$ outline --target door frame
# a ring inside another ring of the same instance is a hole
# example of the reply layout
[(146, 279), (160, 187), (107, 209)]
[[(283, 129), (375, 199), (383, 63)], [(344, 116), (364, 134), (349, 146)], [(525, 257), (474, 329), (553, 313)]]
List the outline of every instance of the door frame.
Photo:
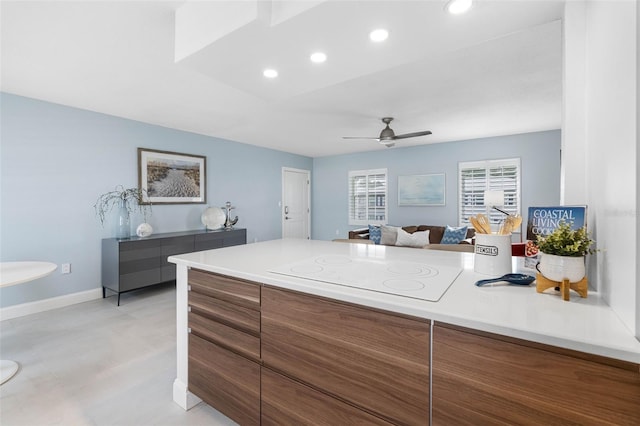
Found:
[(311, 170), (300, 169), (288, 167), (282, 167), (281, 176), (281, 200), (280, 204), (281, 212), (281, 238), (284, 238), (285, 224), (285, 215), (284, 211), (285, 201), (285, 172), (291, 172), (304, 173), (307, 177), (307, 192), (308, 190), (307, 199), (307, 231), (308, 239), (310, 239), (311, 233), (311, 194), (310, 190), (311, 186)]

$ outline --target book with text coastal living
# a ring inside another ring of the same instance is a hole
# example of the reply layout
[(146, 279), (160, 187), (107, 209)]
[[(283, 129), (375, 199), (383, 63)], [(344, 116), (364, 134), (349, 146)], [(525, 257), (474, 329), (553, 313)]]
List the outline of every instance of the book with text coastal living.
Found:
[(572, 230), (576, 230), (586, 226), (586, 206), (557, 206), (555, 207), (529, 207), (528, 213), (525, 255), (526, 256), (524, 266), (528, 269), (535, 269), (536, 265), (539, 261), (539, 252), (536, 244), (538, 235), (546, 236), (550, 234), (557, 228), (559, 223), (564, 222), (570, 224)]

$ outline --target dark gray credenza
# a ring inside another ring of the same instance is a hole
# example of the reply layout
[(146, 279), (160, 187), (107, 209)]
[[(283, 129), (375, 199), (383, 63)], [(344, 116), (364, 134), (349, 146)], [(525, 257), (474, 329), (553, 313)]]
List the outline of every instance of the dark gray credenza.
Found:
[(192, 252), (246, 244), (246, 229), (231, 229), (211, 231), (202, 230), (155, 234), (145, 238), (133, 237), (126, 239), (111, 238), (102, 240), (102, 277), (103, 299), (107, 289), (119, 295), (116, 303), (120, 304), (120, 294), (126, 292), (176, 279), (176, 266), (167, 261), (168, 256)]

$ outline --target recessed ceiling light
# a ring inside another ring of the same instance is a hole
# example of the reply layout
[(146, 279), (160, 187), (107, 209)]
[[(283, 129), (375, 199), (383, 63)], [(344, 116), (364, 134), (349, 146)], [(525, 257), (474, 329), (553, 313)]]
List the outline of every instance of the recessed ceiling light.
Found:
[(270, 78), (274, 78), (278, 76), (278, 72), (274, 69), (265, 69), (263, 72), (264, 77)]
[(389, 34), (387, 30), (385, 29), (376, 29), (369, 34), (370, 39), (375, 42), (381, 42), (387, 39)]
[(448, 12), (452, 14), (461, 14), (466, 12), (472, 7), (473, 0), (449, 0), (445, 7)]
[(315, 52), (310, 56), (310, 60), (315, 63), (321, 63), (325, 62), (327, 58), (326, 54), (325, 54), (321, 52)]

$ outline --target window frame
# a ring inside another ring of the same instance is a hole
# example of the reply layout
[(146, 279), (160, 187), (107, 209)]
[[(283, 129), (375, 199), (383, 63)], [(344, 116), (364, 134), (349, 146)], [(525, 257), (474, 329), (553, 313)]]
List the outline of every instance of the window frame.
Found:
[[(489, 206), (484, 206), (484, 190), (505, 190), (505, 205), (496, 207), (510, 214), (521, 214), (521, 200), (522, 196), (521, 189), (522, 170), (521, 165), (521, 158), (508, 158), (504, 159), (498, 159), (458, 162), (458, 220), (459, 226), (471, 226), (469, 217), (481, 213), (487, 215), (495, 231), (503, 220), (505, 215)], [(471, 185), (475, 188), (465, 191), (464, 187), (472, 180), (463, 175), (466, 173), (478, 173), (479, 178)], [(515, 168), (515, 182), (511, 182), (513, 178), (505, 175), (505, 168)], [(516, 229), (513, 233), (520, 233), (522, 229)], [(497, 169), (502, 169), (501, 173), (497, 173)], [(480, 171), (484, 168), (484, 176)]]
[[(388, 178), (388, 172), (386, 168), (379, 169), (355, 170), (348, 172), (348, 225), (366, 225), (370, 224), (383, 225), (387, 223), (388, 213), (388, 189), (389, 185)], [(364, 194), (360, 196), (360, 203), (356, 203), (354, 181), (357, 178), (364, 178), (364, 188), (361, 187), (360, 190), (364, 189)], [(372, 178), (380, 179), (381, 174), (384, 180), (383, 187), (370, 188)], [(375, 199), (373, 207), (370, 204), (370, 196)], [(356, 213), (362, 209), (364, 207), (364, 211), (356, 217)], [(373, 215), (378, 218), (369, 218)], [(378, 205), (379, 201), (383, 205)]]

